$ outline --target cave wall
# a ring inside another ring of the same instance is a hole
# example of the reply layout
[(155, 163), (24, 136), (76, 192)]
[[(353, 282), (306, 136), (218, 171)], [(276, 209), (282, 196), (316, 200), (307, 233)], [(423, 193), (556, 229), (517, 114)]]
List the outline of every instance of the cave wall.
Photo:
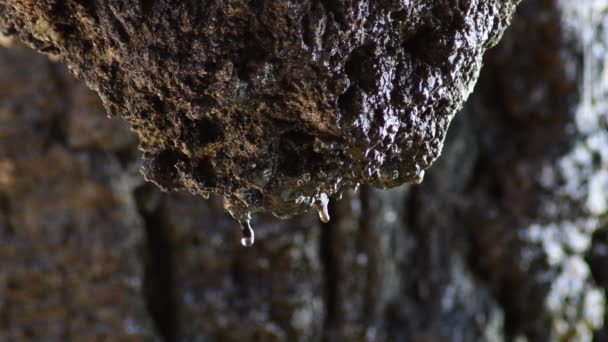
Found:
[(263, 214), (252, 218), (258, 237), (253, 249), (240, 247), (238, 223), (222, 210), (222, 199), (213, 195), (207, 200), (184, 193), (164, 193), (139, 177), (140, 158), (135, 137), (120, 121), (108, 120), (98, 98), (68, 74), (64, 67), (18, 45), (0, 49), (0, 268), (0, 340), (110, 340), (223, 341), (350, 340), (373, 341), (574, 341), (605, 340), (608, 334), (604, 326), (605, 290), (608, 286), (608, 238), (605, 219), (608, 193), (606, 115), (606, 8), (602, 1), (584, 1), (574, 4), (556, 1), (524, 1), (500, 44), (487, 55), (473, 95), (451, 125), (442, 156), (429, 171), (423, 183), (382, 190), (364, 185), (330, 204), (331, 222), (321, 223), (314, 212), (283, 221)]

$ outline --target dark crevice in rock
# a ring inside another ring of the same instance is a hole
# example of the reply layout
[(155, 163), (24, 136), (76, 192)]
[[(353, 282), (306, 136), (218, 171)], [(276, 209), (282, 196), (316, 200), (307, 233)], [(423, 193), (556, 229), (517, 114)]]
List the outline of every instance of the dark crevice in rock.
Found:
[[(0, 193), (0, 239), (3, 241), (10, 241), (11, 237), (15, 235), (15, 230), (10, 221), (9, 215), (10, 211), (10, 204), (7, 197), (4, 194)], [(10, 300), (3, 300), (0, 306), (0, 331), (8, 331), (11, 326), (11, 318), (12, 304)], [(10, 284), (6, 284), (7, 286)]]
[[(69, 147), (68, 140), (68, 132), (66, 131), (68, 115), (62, 114), (69, 111), (69, 102), (64, 100), (56, 111), (50, 115), (50, 120), (47, 122), (34, 123), (34, 127), (38, 128), (47, 137), (47, 148), (55, 144), (60, 144), (67, 148)], [(49, 74), (49, 78), (52, 82), (54, 88), (59, 94), (63, 94), (69, 92), (70, 88), (61, 72), (61, 66), (47, 60)]]
[(302, 22), (302, 38), (307, 47), (311, 48), (309, 49), (314, 49), (314, 38), (315, 40), (314, 33), (314, 24), (311, 19), (311, 15), (308, 14), (303, 17)]
[(316, 154), (313, 148), (314, 138), (306, 133), (301, 131), (289, 131), (281, 135), (279, 147), (279, 167), (285, 175), (293, 177), (300, 176), (306, 172), (314, 171), (315, 162), (317, 158), (315, 158)]
[[(605, 291), (608, 291), (608, 269), (606, 266), (608, 263), (608, 226), (605, 226), (594, 233), (591, 247), (586, 256), (586, 261), (589, 265), (594, 282)], [(603, 328), (595, 333), (594, 337), (594, 341), (608, 341), (608, 328), (606, 328), (606, 317), (604, 317), (604, 321)]]
[(409, 230), (413, 230), (417, 227), (418, 223), (418, 216), (416, 215), (421, 205), (418, 198), (418, 188), (412, 187), (408, 196), (405, 201), (405, 206), (404, 210), (405, 214), (405, 228)]
[(161, 203), (156, 202), (161, 200), (157, 191), (147, 184), (137, 189), (135, 193), (139, 212), (144, 221), (146, 233), (146, 244), (144, 248), (144, 276), (143, 285), (145, 300), (149, 313), (153, 320), (156, 330), (165, 342), (179, 341), (179, 319), (178, 314), (179, 310), (177, 301), (174, 252), (170, 237), (171, 233), (170, 228), (164, 222)]
[(367, 45), (356, 49), (351, 54), (345, 65), (345, 71), (351, 81), (358, 85), (362, 89), (367, 92), (371, 91), (375, 88), (378, 76), (378, 72), (374, 68), (376, 67), (374, 57), (374, 45)]
[(605, 266), (608, 262), (608, 227), (603, 227), (603, 229), (598, 230), (593, 236), (593, 240), (592, 247), (586, 257), (588, 263), (589, 263), (594, 280), (604, 288), (608, 288), (608, 270)]
[(360, 108), (357, 103), (357, 101), (359, 94), (356, 87), (350, 86), (345, 92), (338, 97), (338, 107), (341, 121), (351, 121), (359, 114)]
[[(467, 186), (466, 193), (477, 191), (481, 188), (485, 190), (484, 196), (487, 201), (484, 205), (491, 209), (470, 208), (465, 218), (466, 224), (469, 228), (470, 242), (468, 265), (481, 283), (485, 283), (490, 288), (492, 294), (504, 312), (503, 334), (507, 340), (513, 340), (523, 334), (532, 341), (543, 340), (542, 336), (536, 336), (532, 325), (538, 325), (542, 317), (544, 297), (533, 294), (547, 293), (549, 289), (541, 289), (542, 283), (526, 284), (522, 276), (514, 265), (521, 248), (513, 239), (502, 236), (502, 230), (499, 224), (486, 215), (505, 215), (502, 208), (493, 206), (504, 202), (507, 195), (504, 181), (498, 177), (500, 173), (498, 168), (489, 156), (482, 155), (475, 163), (471, 180)], [(489, 246), (497, 246), (492, 253), (488, 252)], [(529, 317), (534, 317), (537, 321), (531, 322)], [(503, 223), (516, 226), (515, 222)], [(470, 195), (475, 197), (475, 192)]]
[(208, 144), (220, 141), (223, 137), (223, 133), (219, 126), (214, 122), (206, 118), (202, 118), (194, 121), (188, 119), (183, 125), (183, 129), (181, 139), (194, 148), (201, 147)]
[[(65, 318), (66, 322), (73, 322), (75, 317), (77, 317), (78, 313), (74, 311), (74, 310), (70, 305), (72, 294), (72, 290), (66, 285), (61, 291), (61, 298), (66, 309)], [(73, 341), (73, 335), (69, 324), (66, 324), (63, 330), (63, 335), (62, 337), (64, 341)], [(59, 267), (58, 272), (60, 275), (62, 282), (67, 283), (69, 282), (69, 272), (63, 267)]]
[(4, 195), (0, 192), (0, 236), (3, 236), (5, 239), (10, 237), (15, 234), (15, 230), (13, 226), (10, 221), (9, 214), (11, 211), (9, 199)]
[(374, 215), (371, 211), (370, 194), (370, 190), (369, 186), (361, 186), (359, 190), (359, 198), (361, 205), (361, 210), (359, 220), (359, 243), (362, 251), (367, 258), (367, 264), (371, 266), (366, 268), (366, 285), (363, 296), (363, 317), (365, 321), (370, 322), (376, 316), (377, 304), (377, 298), (380, 276), (378, 266), (379, 259), (378, 252), (378, 237), (370, 221)]
[(178, 172), (177, 165), (182, 155), (170, 149), (166, 149), (154, 154), (143, 154), (142, 170), (145, 170), (146, 174), (146, 180), (153, 182), (160, 188), (166, 191), (173, 188), (178, 184), (180, 177)]
[(140, 5), (142, 10), (142, 14), (145, 15), (151, 13), (156, 2), (156, 0), (140, 0)]
[(217, 178), (212, 164), (210, 160), (206, 159), (200, 159), (196, 165), (193, 174), (195, 175), (195, 179), (206, 188), (213, 188), (216, 184)]
[(329, 209), (331, 216), (331, 221), (321, 227), (321, 257), (324, 268), (325, 290), (325, 307), (326, 315), (324, 325), (324, 341), (334, 341), (349, 337), (347, 328), (352, 315), (348, 311), (353, 309), (350, 304), (358, 302), (356, 293), (351, 296), (352, 289), (350, 279), (353, 275), (351, 255), (347, 252), (353, 247), (349, 242), (353, 240), (353, 227), (355, 220), (353, 209), (351, 205), (354, 197), (348, 192), (343, 194), (342, 200), (330, 202)]
[(347, 28), (347, 21), (340, 3), (336, 0), (322, 0), (321, 2), (326, 10), (328, 12), (332, 15), (337, 24), (343, 29)]
[(339, 325), (339, 315), (338, 308), (340, 307), (339, 298), (339, 272), (340, 265), (338, 253), (341, 253), (336, 248), (336, 243), (339, 238), (337, 223), (341, 219), (334, 211), (336, 204), (332, 203), (328, 206), (330, 211), (334, 216), (330, 222), (321, 224), (321, 233), (320, 254), (323, 268), (324, 282), (324, 305), (325, 309), (324, 326), (324, 341), (332, 341), (332, 332), (336, 330)]

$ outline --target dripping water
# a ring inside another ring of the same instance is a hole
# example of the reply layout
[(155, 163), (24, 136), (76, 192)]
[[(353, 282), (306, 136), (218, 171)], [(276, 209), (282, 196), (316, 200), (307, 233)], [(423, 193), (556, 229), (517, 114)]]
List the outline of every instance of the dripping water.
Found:
[(242, 234), (241, 243), (243, 247), (250, 247), (254, 244), (255, 236), (255, 235), (250, 223), (250, 214), (247, 214), (245, 219), (239, 221), (241, 226), (242, 232)]
[(320, 220), (324, 223), (329, 223), (330, 219), (328, 208), (329, 199), (327, 195), (323, 192), (315, 201), (313, 205), (317, 211), (318, 211)]
[(414, 179), (413, 179), (411, 183), (414, 184), (421, 184), (423, 180), (425, 175), (425, 171), (423, 170), (422, 170), (416, 174)]

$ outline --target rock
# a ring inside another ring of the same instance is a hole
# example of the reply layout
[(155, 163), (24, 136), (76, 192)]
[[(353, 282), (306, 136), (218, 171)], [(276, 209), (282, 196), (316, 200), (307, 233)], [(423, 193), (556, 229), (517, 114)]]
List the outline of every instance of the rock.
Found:
[(473, 245), (472, 256), (482, 278), (489, 283), (505, 312), (505, 328), (511, 338), (519, 336), (535, 341), (592, 341), (594, 331), (604, 324), (605, 298), (604, 289), (599, 288), (586, 256), (590, 252), (594, 235), (605, 227), (608, 206), (606, 175), (608, 164), (605, 99), (608, 87), (606, 54), (608, 43), (605, 36), (607, 5), (601, 1), (587, 1), (580, 3), (550, 1), (546, 2), (527, 2), (518, 8), (518, 16), (498, 48), (491, 52), (485, 62), (487, 68), (480, 78), (478, 95), (470, 104), (469, 114), (477, 118), (483, 133), (478, 137), (479, 158), (468, 191), (468, 200), (472, 203), (465, 217)]
[(428, 167), (439, 156), (450, 121), (473, 89), (485, 50), (497, 43), (519, 0), (427, 1), (423, 2), (350, 0), (346, 1), (269, 0), (263, 1), (221, 0), (200, 2), (109, 0), (91, 2), (47, 0), (43, 1), (8, 0), (0, 4), (0, 26), (5, 34), (17, 37), (40, 51), (56, 55), (101, 95), (109, 114), (127, 119), (139, 136), (144, 157), (143, 175), (166, 191), (183, 189), (199, 194), (214, 192), (225, 196), (225, 206), (236, 219), (244, 221), (250, 212), (268, 211), (283, 218), (310, 208), (322, 197), (337, 194), (360, 183), (386, 188), (409, 182), (419, 183)]
[[(0, 341), (120, 340), (124, 341), (159, 340), (146, 309), (142, 283), (144, 270), (137, 251), (144, 246), (144, 227), (135, 206), (132, 190), (141, 183), (136, 170), (123, 169), (117, 153), (135, 148), (134, 137), (123, 124), (106, 119), (98, 97), (72, 78), (63, 67), (14, 44), (9, 51), (0, 47), (0, 318)], [(88, 118), (85, 123), (80, 116)]]
[[(132, 139), (108, 121), (76, 117), (90, 112), (96, 119), (102, 111), (87, 104), (94, 99), (51, 64), (21, 53), (10, 59), (1, 59), (2, 95), (0, 115), (0, 330), (0, 339), (60, 339), (68, 330), (74, 340), (103, 336), (115, 341), (131, 337), (120, 323), (133, 322), (141, 329), (134, 338), (178, 340), (477, 341), (604, 341), (608, 333), (604, 321), (608, 283), (608, 255), (606, 171), (608, 161), (606, 129), (606, 1), (524, 1), (499, 46), (486, 55), (476, 90), (452, 124), (442, 154), (420, 185), (405, 185), (385, 191), (363, 184), (358, 191), (343, 191), (343, 200), (328, 203), (332, 221), (322, 224), (313, 213), (281, 221), (266, 215), (254, 215), (251, 223), (258, 228), (256, 246), (247, 250), (238, 245), (238, 224), (222, 212), (222, 198), (212, 195), (209, 200), (183, 194), (163, 194), (150, 185), (141, 186), (130, 171), (134, 163)], [(71, 317), (92, 317), (89, 324), (69, 324)], [(49, 69), (61, 76), (59, 83), (47, 82)], [(113, 327), (107, 336), (94, 329), (98, 327)], [(99, 277), (88, 276), (100, 267), (107, 267)], [(145, 231), (148, 243), (141, 249), (141, 230)], [(144, 291), (132, 284), (143, 277)], [(95, 301), (93, 294), (100, 294), (109, 301)], [(90, 242), (84, 248), (72, 240)], [(64, 223), (77, 222), (66, 232)]]

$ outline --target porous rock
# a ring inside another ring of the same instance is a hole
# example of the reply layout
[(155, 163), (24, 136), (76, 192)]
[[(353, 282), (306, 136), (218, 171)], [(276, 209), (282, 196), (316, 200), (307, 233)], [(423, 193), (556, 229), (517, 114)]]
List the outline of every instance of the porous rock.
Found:
[(139, 136), (144, 157), (142, 174), (164, 190), (185, 189), (198, 194), (213, 192), (224, 195), (226, 208), (238, 219), (245, 219), (250, 212), (269, 211), (282, 218), (316, 205), (323, 196), (331, 196), (362, 182), (384, 188), (421, 180), (425, 171), (440, 154), (449, 123), (474, 86), (485, 50), (495, 44), (507, 25), (518, 0), (409, 1), (214, 0), (195, 2), (163, 0), (38, 1), (8, 0), (0, 4), (0, 27), (6, 35), (15, 35), (38, 50), (56, 55), (100, 94), (109, 113), (127, 119)]

